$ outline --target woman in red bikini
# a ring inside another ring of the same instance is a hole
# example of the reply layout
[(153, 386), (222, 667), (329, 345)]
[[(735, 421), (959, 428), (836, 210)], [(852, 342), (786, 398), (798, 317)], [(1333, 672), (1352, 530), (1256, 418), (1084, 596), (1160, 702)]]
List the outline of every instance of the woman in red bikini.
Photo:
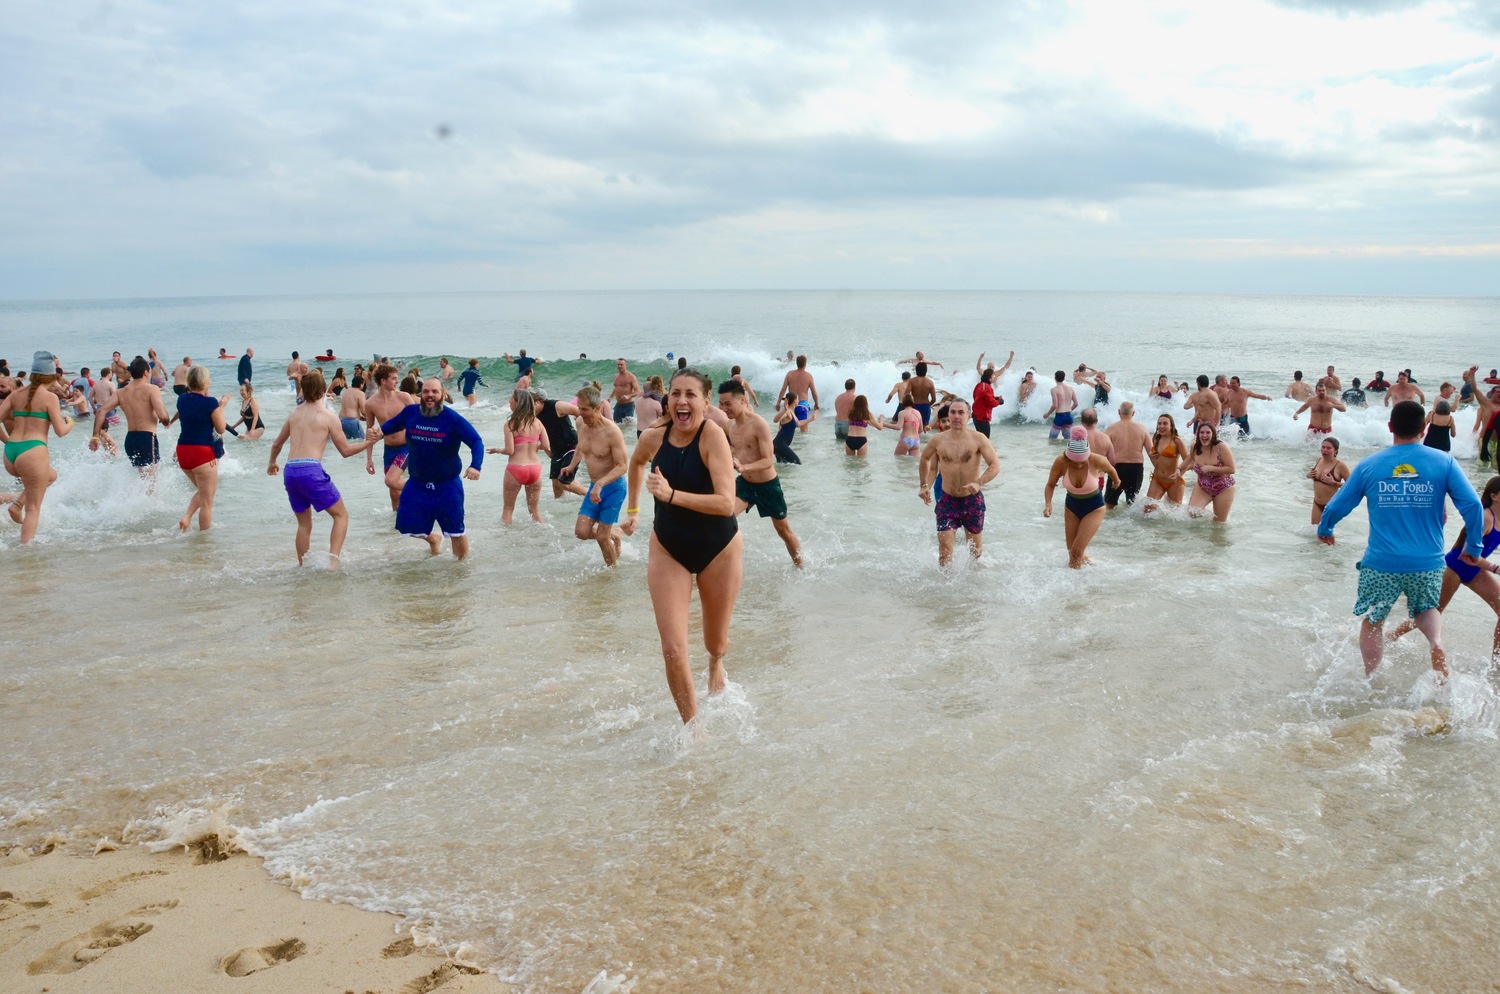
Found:
[(550, 441), (545, 429), (536, 417), (534, 395), (528, 390), (516, 390), (511, 397), (511, 415), (504, 427), (504, 447), (487, 449), (489, 453), (508, 455), (509, 459), (503, 481), (504, 500), (502, 522), (507, 525), (511, 523), (517, 496), (522, 488), (526, 490), (528, 511), (535, 522), (542, 522), (539, 507), (542, 473), (539, 451), (551, 454)]

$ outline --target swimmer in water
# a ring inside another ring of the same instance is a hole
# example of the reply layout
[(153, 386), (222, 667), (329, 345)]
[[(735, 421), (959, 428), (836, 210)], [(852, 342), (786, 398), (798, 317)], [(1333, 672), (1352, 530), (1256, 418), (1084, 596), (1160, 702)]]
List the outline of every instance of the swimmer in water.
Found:
[(1156, 431), (1150, 438), (1148, 451), (1152, 464), (1151, 478), (1143, 511), (1148, 513), (1157, 508), (1161, 499), (1165, 498), (1171, 504), (1181, 504), (1185, 495), (1185, 482), (1182, 472), (1182, 466), (1187, 447), (1177, 430), (1172, 415), (1163, 414), (1158, 417)]
[(805, 427), (807, 420), (803, 413), (805, 405), (799, 403), (795, 393), (790, 391), (783, 397), (773, 421), (780, 426), (773, 442), (773, 452), (777, 462), (801, 464), (801, 460), (792, 449), (791, 443), (799, 427)]
[(707, 377), (691, 368), (674, 373), (670, 381), (665, 422), (646, 429), (630, 460), (628, 498), (623, 529), (628, 536), (636, 530), (643, 484), (656, 505), (650, 541), (647, 578), (671, 694), (685, 725), (699, 715), (689, 647), (689, 618), (693, 588), (698, 589), (702, 610), (703, 641), (709, 656), (708, 690), (711, 695), (726, 690), (728, 682), (724, 661), (729, 647), (730, 625), (742, 580), (743, 541), (736, 520), (734, 457), (726, 432), (705, 418), (711, 384)]
[(1114, 488), (1120, 489), (1122, 481), (1117, 471), (1104, 456), (1091, 451), (1087, 428), (1076, 425), (1071, 431), (1067, 449), (1054, 460), (1045, 489), (1044, 517), (1051, 517), (1053, 496), (1058, 482), (1062, 482), (1065, 488), (1065, 544), (1068, 551), (1070, 568), (1079, 569), (1091, 560), (1085, 551), (1102, 523), (1106, 513), (1105, 496), (1099, 484), (1101, 476), (1107, 477)]
[(848, 455), (860, 458), (867, 457), (868, 430), (873, 427), (878, 431), (887, 428), (883, 418), (873, 415), (870, 409), (867, 396), (858, 394), (849, 409), (848, 430), (845, 439), (845, 448)]
[(921, 445), (921, 435), (924, 430), (920, 413), (910, 406), (900, 408), (895, 418), (895, 426), (899, 432), (895, 452), (896, 456), (917, 456)]
[(1184, 458), (1183, 469), (1190, 465), (1197, 477), (1197, 483), (1189, 502), (1190, 511), (1197, 512), (1212, 504), (1215, 521), (1222, 522), (1227, 521), (1235, 496), (1235, 464), (1233, 454), (1228, 445), (1218, 438), (1217, 426), (1211, 423), (1200, 422), (1195, 431), (1195, 442)]
[(1310, 524), (1316, 525), (1320, 523), (1326, 505), (1349, 478), (1350, 468), (1338, 458), (1340, 444), (1337, 438), (1329, 436), (1322, 440), (1320, 447), (1320, 457), (1306, 476), (1313, 481), (1314, 489)]

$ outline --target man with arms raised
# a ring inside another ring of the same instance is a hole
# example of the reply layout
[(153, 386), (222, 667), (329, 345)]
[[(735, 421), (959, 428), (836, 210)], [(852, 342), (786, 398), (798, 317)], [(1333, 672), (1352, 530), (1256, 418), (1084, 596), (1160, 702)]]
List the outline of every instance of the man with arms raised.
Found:
[(1209, 388), (1209, 377), (1205, 374), (1200, 374), (1197, 378), (1198, 390), (1191, 394), (1182, 407), (1194, 412), (1188, 427), (1189, 434), (1195, 432), (1198, 424), (1203, 423), (1218, 426), (1222, 412), (1222, 406), (1218, 394)]
[[(479, 481), (484, 452), (483, 440), (468, 421), (443, 404), (446, 391), (438, 378), (429, 378), (421, 384), (419, 404), (409, 405), (379, 427), (381, 435), (405, 434), (410, 482), (401, 489), (395, 524), (396, 531), (425, 540), (434, 556), (440, 552), (442, 536), (449, 537), (456, 560), (464, 560), (469, 548), (464, 525), (464, 487), (460, 478)], [(470, 466), (464, 471), (459, 452), (461, 444), (470, 448)]]
[(291, 446), (283, 481), (297, 525), (295, 545), (299, 567), (309, 549), (313, 513), (326, 511), (332, 520), (329, 550), (329, 570), (337, 569), (348, 526), (348, 513), (340, 494), (323, 467), (322, 459), (327, 443), (331, 440), (344, 459), (366, 450), (378, 440), (377, 432), (357, 446), (350, 443), (340, 419), (321, 403), (326, 388), (321, 371), (313, 370), (303, 375), (300, 386), (305, 403), (292, 411), (272, 445), (267, 472), (271, 477), (278, 474), (278, 457), (283, 446), (290, 440)]
[(615, 425), (622, 424), (626, 419), (635, 420), (635, 401), (642, 394), (641, 386), (635, 374), (629, 371), (625, 358), (617, 358), (617, 373), (613, 380), (613, 388), (609, 397), (613, 404), (612, 420)]
[[(416, 402), (416, 398), (397, 389), (399, 375), (395, 367), (387, 363), (375, 364), (371, 374), (376, 386), (375, 392), (367, 396), (365, 403), (365, 415), (368, 425), (372, 427), (396, 417), (402, 411)], [(408, 453), (405, 432), (388, 432), (381, 439), (383, 446), (384, 477), (393, 511), (399, 509), (401, 492), (404, 485), (403, 475), (407, 463)], [(374, 475), (373, 450), (367, 452), (367, 473)]]
[(1333, 410), (1347, 411), (1346, 405), (1338, 397), (1329, 396), (1329, 389), (1325, 380), (1320, 380), (1316, 387), (1314, 396), (1304, 403), (1292, 416), (1295, 422), (1303, 411), (1310, 410), (1309, 425), (1309, 434), (1328, 434), (1332, 432), (1331, 416)]
[(739, 475), (736, 480), (737, 513), (744, 513), (754, 506), (762, 518), (770, 517), (776, 532), (785, 545), (794, 565), (801, 568), (800, 542), (790, 526), (786, 501), (776, 472), (771, 430), (766, 420), (750, 409), (742, 383), (731, 379), (719, 384), (719, 406), (728, 420), (726, 430), (733, 456), (733, 464)]
[(1110, 483), (1106, 484), (1105, 501), (1106, 509), (1115, 509), (1122, 492), (1128, 505), (1134, 502), (1144, 479), (1144, 454), (1149, 444), (1150, 432), (1134, 419), (1135, 408), (1131, 401), (1122, 401), (1118, 409), (1119, 419), (1104, 431), (1111, 444), (1109, 459), (1120, 477), (1120, 487)]
[(956, 399), (949, 403), (947, 428), (927, 443), (923, 450), (920, 465), (920, 496), (924, 503), (932, 504), (932, 483), (939, 474), (943, 479), (943, 492), (936, 505), (935, 511), (938, 534), (940, 566), (945, 567), (952, 562), (956, 530), (961, 527), (965, 531), (971, 555), (977, 559), (982, 555), (982, 533), (986, 509), (982, 487), (996, 476), (999, 470), (998, 458), (989, 439), (969, 426), (970, 408), (967, 401)]
[(568, 465), (560, 474), (571, 481), (581, 459), (587, 468), (591, 480), (575, 523), (575, 537), (582, 541), (592, 540), (598, 543), (606, 566), (613, 567), (619, 558), (620, 540), (615, 527), (624, 504), (627, 490), (625, 475), (630, 464), (622, 432), (615, 422), (605, 417), (597, 390), (590, 386), (580, 389), (577, 398), (578, 423), (576, 448)]
[[(171, 424), (164, 405), (160, 389), (152, 385), (147, 378), (150, 367), (145, 358), (137, 357), (129, 366), (130, 384), (117, 390), (109, 402), (96, 407), (94, 435), (100, 434), (102, 425), (110, 410), (117, 407), (125, 413), (127, 428), (124, 445), (126, 455), (153, 487), (160, 456), (156, 433), (157, 425), (167, 426)], [(90, 441), (90, 450), (98, 450), (98, 439)]]
[(1396, 600), (1405, 595), (1409, 613), (1431, 645), (1431, 665), (1441, 678), (1449, 674), (1442, 642), (1441, 588), (1444, 569), (1444, 528), (1445, 498), (1450, 498), (1464, 520), (1467, 538), (1462, 560), (1472, 566), (1482, 565), (1483, 509), (1477, 494), (1451, 455), (1421, 444), (1426, 410), (1417, 402), (1401, 401), (1393, 408), (1388, 425), (1394, 444), (1360, 461), (1349, 478), (1328, 503), (1317, 530), (1320, 542), (1333, 546), (1335, 525), (1368, 498), (1369, 534), (1366, 550), (1358, 565), (1359, 579), (1354, 615), (1361, 616), (1360, 645), (1367, 676), (1373, 674), (1383, 660), (1383, 625)]

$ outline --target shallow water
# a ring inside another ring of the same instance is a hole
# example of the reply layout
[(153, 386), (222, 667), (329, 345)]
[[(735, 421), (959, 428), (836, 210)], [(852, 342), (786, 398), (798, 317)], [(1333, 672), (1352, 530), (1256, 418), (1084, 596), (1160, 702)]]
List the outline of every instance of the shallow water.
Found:
[[(1060, 517), (1040, 517), (1047, 465), (1043, 396), (994, 432), (1003, 471), (991, 487), (984, 559), (938, 572), (931, 513), (916, 497), (916, 462), (892, 459), (893, 435), (876, 433), (868, 460), (847, 460), (824, 420), (795, 442), (804, 464), (780, 469), (808, 569), (795, 571), (768, 523), (745, 517), (745, 584), (736, 610), (728, 692), (705, 703), (705, 740), (682, 731), (667, 693), (644, 580), (645, 534), (627, 540), (621, 567), (605, 571), (595, 546), (571, 538), (576, 498), (543, 501), (544, 524), (499, 525), (501, 462), (467, 489), (471, 560), (426, 559), (421, 544), (393, 535), (383, 487), (356, 460), (328, 462), (353, 516), (341, 574), (322, 572), (327, 520), (315, 525), (313, 566), (297, 570), (281, 484), (263, 473), (270, 442), (230, 442), (212, 532), (175, 535), (189, 490), (171, 466), (151, 496), (131, 470), (64, 439), (53, 447), (59, 471), (35, 546), (2, 532), (11, 648), (0, 665), (0, 839), (170, 837), (205, 812), (224, 808), (245, 844), (309, 894), (408, 914), (526, 990), (581, 992), (599, 973), (640, 991), (929, 990), (1469, 990), (1489, 986), (1497, 968), (1500, 715), (1488, 651), (1494, 614), (1465, 590), (1448, 610), (1447, 641), (1457, 676), (1435, 688), (1418, 635), (1395, 647), (1374, 682), (1363, 679), (1351, 609), (1364, 512), (1341, 523), (1334, 550), (1312, 540), (1306, 472), (1315, 455), (1284, 399), (1250, 408), (1260, 440), (1237, 443), (1239, 493), (1228, 525), (1122, 510), (1100, 530), (1087, 571), (1067, 571)], [(769, 355), (805, 343), (828, 398), (847, 375), (886, 389), (918, 323), (922, 348), (964, 369), (991, 334), (1022, 363), (1120, 365), (1118, 399), (1137, 399), (1154, 372), (1239, 372), (1254, 389), (1280, 395), (1289, 365), (1367, 375), (1369, 327), (1391, 337), (1433, 328), (1406, 360), (1426, 388), (1495, 340), (1496, 302), (1022, 295), (781, 295), (656, 295), (661, 321), (718, 375), (738, 361), (766, 394), (781, 372)], [(323, 309), (317, 343), (381, 308), (382, 298), (304, 302), (117, 307), (77, 333), (79, 352), (105, 343), (122, 311), (186, 337), (188, 321), (242, 321), (278, 356), (297, 346), (276, 329)], [(651, 295), (529, 304), (527, 335), (561, 354), (625, 351), (646, 367)], [(443, 348), (479, 348), (475, 300), (399, 301)], [(1386, 440), (1383, 410), (1334, 416), (1350, 464)], [(561, 395), (588, 368), (543, 364), (542, 383)], [(472, 418), (496, 440), (503, 410), (493, 389)], [(267, 423), (280, 424), (291, 397), (263, 385)], [(1087, 338), (1086, 328), (1113, 328), (1123, 340)], [(1475, 482), (1472, 438), (1457, 443)], [(64, 319), (37, 304), (35, 327)], [(973, 369), (949, 381), (967, 393)]]

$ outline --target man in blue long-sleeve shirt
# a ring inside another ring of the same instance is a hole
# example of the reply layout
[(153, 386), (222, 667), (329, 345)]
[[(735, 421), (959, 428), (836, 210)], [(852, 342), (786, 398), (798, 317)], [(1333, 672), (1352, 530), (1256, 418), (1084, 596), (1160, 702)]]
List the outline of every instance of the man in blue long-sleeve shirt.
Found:
[[(464, 489), (460, 478), (478, 481), (484, 454), (483, 440), (468, 421), (444, 404), (445, 391), (440, 379), (425, 380), (420, 391), (420, 403), (405, 407), (394, 417), (382, 424), (383, 435), (405, 431), (408, 454), (406, 466), (410, 479), (401, 491), (395, 526), (398, 532), (427, 540), (433, 556), (440, 552), (442, 535), (450, 538), (455, 559), (463, 560), (469, 549), (464, 527)], [(460, 445), (467, 445), (471, 452), (469, 469), (464, 470), (459, 452)]]
[(238, 376), (239, 382), (242, 386), (251, 382), (253, 374), (252, 363), (251, 363), (254, 353), (253, 348), (247, 347), (238, 364)]
[(1366, 551), (1357, 567), (1360, 575), (1354, 614), (1362, 616), (1360, 643), (1367, 675), (1373, 674), (1383, 657), (1383, 625), (1396, 600), (1405, 594), (1410, 615), (1431, 644), (1432, 665), (1442, 678), (1449, 674), (1441, 638), (1442, 615), (1438, 609), (1444, 561), (1443, 529), (1446, 498), (1451, 498), (1468, 528), (1463, 558), (1475, 565), (1482, 554), (1483, 510), (1476, 492), (1450, 454), (1421, 445), (1425, 413), (1421, 404), (1404, 400), (1393, 407), (1389, 423), (1394, 445), (1363, 459), (1325, 509), (1318, 530), (1319, 540), (1333, 546), (1333, 528), (1366, 498), (1370, 527)]

